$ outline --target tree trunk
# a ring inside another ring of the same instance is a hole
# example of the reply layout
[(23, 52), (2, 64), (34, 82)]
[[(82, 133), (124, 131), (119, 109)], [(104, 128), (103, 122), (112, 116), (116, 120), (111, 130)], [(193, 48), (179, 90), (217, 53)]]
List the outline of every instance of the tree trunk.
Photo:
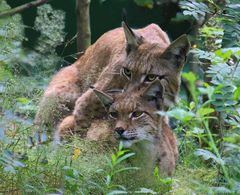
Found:
[(90, 17), (89, 13), (90, 7), (90, 0), (76, 0), (76, 4), (77, 20), (77, 51), (80, 52), (84, 51), (91, 43), (91, 38), (90, 21)]

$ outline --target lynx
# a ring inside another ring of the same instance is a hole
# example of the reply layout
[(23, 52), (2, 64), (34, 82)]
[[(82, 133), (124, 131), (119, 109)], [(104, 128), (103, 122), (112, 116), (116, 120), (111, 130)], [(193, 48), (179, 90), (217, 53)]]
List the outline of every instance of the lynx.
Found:
[(110, 31), (101, 36), (93, 45), (88, 48), (85, 52), (74, 64), (59, 71), (53, 78), (44, 94), (35, 118), (35, 124), (40, 127), (49, 125), (64, 132), (66, 128), (76, 130), (81, 127), (88, 127), (94, 118), (101, 118), (105, 113), (102, 106), (97, 100), (92, 90), (88, 87), (93, 84), (96, 89), (104, 91), (128, 88), (128, 87), (139, 86), (144, 83), (148, 84), (159, 78), (162, 84), (165, 88), (164, 106), (167, 108), (171, 103), (175, 102), (180, 83), (180, 73), (190, 45), (185, 34), (171, 44), (167, 35), (162, 29), (153, 23), (141, 29), (135, 30), (130, 29), (124, 21), (122, 27)]
[(138, 153), (137, 155), (141, 157), (141, 163), (145, 163), (144, 166), (153, 169), (156, 163), (157, 163), (161, 172), (171, 176), (173, 173), (178, 155), (177, 143), (174, 135), (169, 126), (166, 118), (157, 114), (157, 111), (163, 109), (163, 104), (164, 88), (160, 81), (158, 80), (150, 84), (145, 90), (132, 89), (112, 97), (105, 93), (95, 89), (94, 90), (97, 96), (109, 111), (109, 117), (115, 121), (115, 127), (113, 128), (117, 139), (122, 141), (124, 147), (128, 148), (130, 147)]

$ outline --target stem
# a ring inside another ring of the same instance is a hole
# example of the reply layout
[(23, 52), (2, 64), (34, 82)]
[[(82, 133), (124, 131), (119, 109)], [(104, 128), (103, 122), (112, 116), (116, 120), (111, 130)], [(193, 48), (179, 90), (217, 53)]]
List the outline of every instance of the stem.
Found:
[(11, 9), (0, 12), (0, 18), (8, 17), (21, 12), (32, 7), (36, 7), (48, 2), (49, 1), (51, 0), (35, 0), (37, 1), (33, 1), (22, 5)]
[[(208, 137), (210, 141), (210, 142), (209, 146), (211, 147), (218, 158), (221, 159), (221, 156), (217, 148), (211, 132), (209, 128), (207, 120), (203, 120), (203, 123), (205, 128), (207, 132)], [(230, 188), (231, 189), (233, 189), (232, 183), (229, 176), (228, 172), (224, 164), (220, 161), (220, 165), (222, 169), (224, 175), (227, 181)]]

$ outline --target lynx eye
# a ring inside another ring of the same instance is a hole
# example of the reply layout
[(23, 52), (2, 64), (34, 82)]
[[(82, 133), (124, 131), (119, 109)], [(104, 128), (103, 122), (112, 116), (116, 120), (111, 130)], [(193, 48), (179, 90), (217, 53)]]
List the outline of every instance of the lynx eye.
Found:
[(145, 113), (146, 112), (140, 111), (135, 111), (130, 114), (130, 118), (135, 119), (142, 117)]
[(152, 74), (148, 74), (145, 79), (145, 82), (151, 82), (155, 80), (156, 80), (157, 76), (157, 75)]
[(130, 72), (132, 71), (127, 68), (123, 68), (122, 72), (124, 76), (125, 75), (128, 79), (131, 79), (132, 73)]
[(113, 119), (117, 119), (118, 115), (118, 113), (116, 112), (109, 112), (109, 117)]

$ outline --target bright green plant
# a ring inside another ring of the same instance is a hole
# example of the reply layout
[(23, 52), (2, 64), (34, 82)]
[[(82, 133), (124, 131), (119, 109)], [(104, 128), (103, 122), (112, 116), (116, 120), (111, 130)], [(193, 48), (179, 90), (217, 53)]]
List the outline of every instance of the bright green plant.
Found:
[(135, 154), (128, 151), (130, 150), (123, 149), (123, 147), (121, 143), (120, 144), (118, 150), (116, 153), (111, 155), (111, 159), (107, 158), (107, 167), (104, 169), (99, 169), (94, 172), (97, 176), (95, 179), (93, 178), (88, 179), (76, 169), (70, 165), (71, 166), (64, 166), (64, 190), (66, 190), (74, 194), (84, 194), (93, 193), (93, 192), (106, 195), (123, 194), (127, 194), (127, 190), (124, 186), (116, 184), (114, 181), (115, 177), (122, 172), (139, 169), (135, 167), (131, 167), (121, 166), (122, 162), (134, 155)]
[[(239, 65), (240, 57), (240, 47), (239, 49), (240, 40), (239, 21), (240, 6), (235, 0), (225, 2), (225, 5), (217, 4), (213, 1), (204, 2), (202, 1), (194, 2), (184, 1), (180, 3), (184, 10), (183, 14), (194, 16), (197, 20), (209, 18), (203, 24), (199, 31), (199, 42), (196, 42), (197, 48), (190, 51), (198, 60), (200, 72), (204, 72), (204, 75), (197, 75), (191, 72), (183, 73), (183, 77), (187, 83), (190, 94), (193, 101), (189, 103), (182, 100), (179, 108), (174, 108), (166, 114), (178, 120), (178, 130), (185, 134), (185, 138), (191, 142), (186, 142), (180, 145), (189, 151), (189, 146), (185, 145), (191, 143), (192, 147), (195, 151), (195, 155), (200, 156), (207, 161), (207, 164), (214, 167), (220, 171), (213, 187), (208, 188), (209, 193), (239, 193), (240, 176), (239, 157), (239, 151), (240, 147), (239, 142), (240, 128), (239, 123), (240, 114), (239, 87), (240, 69)], [(236, 40), (231, 42), (228, 40)], [(198, 9), (201, 7), (205, 9)]]

